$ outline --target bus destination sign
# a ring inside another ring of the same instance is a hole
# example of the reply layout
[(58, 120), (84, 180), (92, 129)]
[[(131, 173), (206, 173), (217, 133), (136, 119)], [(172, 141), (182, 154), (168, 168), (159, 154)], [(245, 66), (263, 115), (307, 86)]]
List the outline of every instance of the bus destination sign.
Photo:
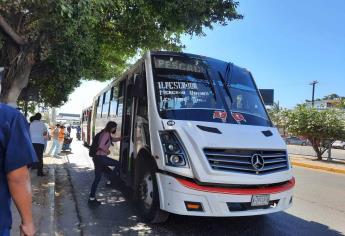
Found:
[(201, 63), (200, 65), (198, 60), (190, 60), (191, 63), (187, 63), (183, 61), (177, 59), (173, 57), (167, 58), (159, 58), (155, 57), (154, 60), (155, 64), (155, 68), (162, 69), (172, 69), (176, 70), (187, 71), (197, 73), (205, 73), (205, 69), (203, 65)]

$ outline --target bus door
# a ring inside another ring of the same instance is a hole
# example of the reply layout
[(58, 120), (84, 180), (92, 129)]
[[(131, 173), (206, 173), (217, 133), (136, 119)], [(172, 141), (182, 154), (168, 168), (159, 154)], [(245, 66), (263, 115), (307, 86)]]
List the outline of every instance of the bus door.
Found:
[(125, 80), (123, 85), (124, 87), (124, 104), (123, 108), (122, 129), (122, 137), (129, 137), (122, 140), (120, 149), (121, 151), (120, 155), (120, 159), (121, 177), (126, 184), (130, 185), (131, 181), (131, 166), (132, 152), (133, 148), (131, 136), (132, 130), (132, 126), (133, 114), (134, 106), (133, 108), (134, 101), (132, 91), (133, 93), (133, 79), (128, 79), (130, 80)]

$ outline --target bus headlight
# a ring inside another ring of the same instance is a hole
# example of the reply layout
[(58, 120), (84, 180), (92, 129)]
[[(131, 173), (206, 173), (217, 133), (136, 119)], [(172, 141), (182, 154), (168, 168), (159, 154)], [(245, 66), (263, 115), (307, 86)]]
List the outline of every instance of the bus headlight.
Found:
[(175, 155), (170, 155), (169, 157), (169, 161), (172, 165), (177, 166), (185, 166), (186, 164), (186, 162), (183, 156), (179, 155), (177, 155), (173, 154)]
[(160, 135), (161, 141), (165, 155), (165, 161), (167, 165), (175, 167), (188, 167), (187, 156), (183, 146), (179, 139), (174, 131), (163, 131), (159, 133)]

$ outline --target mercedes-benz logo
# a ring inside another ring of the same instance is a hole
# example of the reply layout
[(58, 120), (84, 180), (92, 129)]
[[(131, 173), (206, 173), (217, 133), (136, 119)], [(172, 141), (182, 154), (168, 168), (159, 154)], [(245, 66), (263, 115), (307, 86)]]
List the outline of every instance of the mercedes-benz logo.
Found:
[(251, 163), (255, 170), (259, 171), (263, 169), (264, 167), (264, 161), (263, 157), (259, 154), (253, 154), (251, 158)]

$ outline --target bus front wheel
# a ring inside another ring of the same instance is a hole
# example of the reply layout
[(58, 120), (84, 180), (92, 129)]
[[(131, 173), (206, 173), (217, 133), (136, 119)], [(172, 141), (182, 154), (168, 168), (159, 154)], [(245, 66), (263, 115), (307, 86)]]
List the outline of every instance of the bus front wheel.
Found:
[(152, 223), (162, 223), (166, 221), (169, 217), (169, 213), (161, 210), (159, 202), (159, 196), (157, 182), (155, 172), (154, 170), (146, 169), (141, 177), (138, 188), (138, 206), (140, 213), (145, 220), (146, 221)]

